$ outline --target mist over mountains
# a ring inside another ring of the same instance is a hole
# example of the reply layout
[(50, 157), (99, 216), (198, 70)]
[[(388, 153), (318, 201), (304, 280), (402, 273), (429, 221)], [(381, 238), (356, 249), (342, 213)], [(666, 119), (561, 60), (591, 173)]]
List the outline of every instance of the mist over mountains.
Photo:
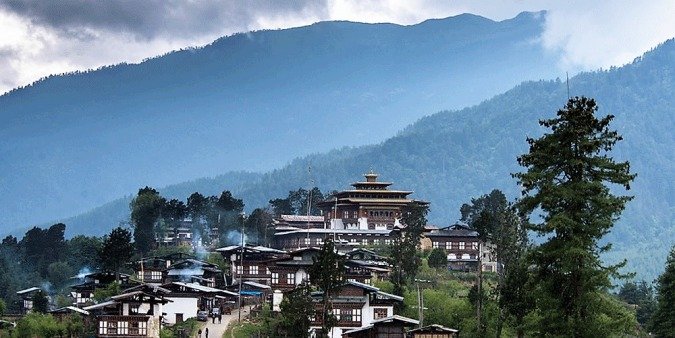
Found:
[[(567, 100), (567, 86), (563, 80), (526, 82), (478, 105), (459, 110), (443, 111), (421, 119), (380, 144), (338, 150), (299, 158), (282, 168), (262, 174), (231, 173), (159, 189), (164, 196), (184, 199), (194, 190), (213, 195), (227, 188), (246, 202), (248, 210), (265, 205), (269, 199), (285, 196), (289, 190), (308, 187), (310, 178), (324, 191), (346, 188), (371, 168), (381, 174), (380, 179), (395, 182), (393, 187), (414, 190), (414, 197), (431, 201), (430, 222), (442, 226), (458, 221), (460, 205), (497, 187), (505, 192), (511, 200), (519, 196), (518, 188), (510, 173), (521, 171), (515, 157), (528, 151), (525, 137), (539, 137), (545, 130), (538, 126), (537, 120), (553, 117)], [(618, 161), (628, 160), (631, 164), (631, 171), (639, 174), (627, 194), (635, 196), (606, 240), (614, 244), (612, 251), (603, 258), (613, 262), (628, 259), (627, 271), (638, 271), (638, 277), (651, 280), (659, 273), (669, 249), (675, 241), (675, 188), (672, 183), (675, 179), (675, 136), (672, 131), (675, 121), (675, 98), (672, 94), (675, 83), (675, 40), (669, 40), (627, 66), (580, 74), (570, 79), (570, 95), (595, 97), (599, 105), (599, 115), (616, 115), (612, 125), (625, 138), (615, 146), (612, 156)], [(66, 220), (71, 231), (101, 234), (121, 220), (128, 218), (128, 199), (120, 199), (81, 216)], [(306, 170), (311, 165), (311, 177)]]
[(55, 76), (0, 96), (0, 230), (33, 225), (77, 214), (135, 191), (143, 185), (162, 186), (202, 177), (215, 176), (231, 170), (261, 172), (280, 167), (293, 158), (345, 146), (357, 146), (380, 142), (421, 117), (443, 109), (455, 109), (479, 102), (528, 79), (555, 78), (557, 56), (547, 53), (537, 41), (542, 29), (543, 13), (523, 13), (512, 19), (499, 22), (468, 14), (408, 26), (343, 22), (323, 22), (299, 28), (238, 34), (220, 39), (204, 48), (181, 50), (135, 65), (122, 64), (88, 72)]

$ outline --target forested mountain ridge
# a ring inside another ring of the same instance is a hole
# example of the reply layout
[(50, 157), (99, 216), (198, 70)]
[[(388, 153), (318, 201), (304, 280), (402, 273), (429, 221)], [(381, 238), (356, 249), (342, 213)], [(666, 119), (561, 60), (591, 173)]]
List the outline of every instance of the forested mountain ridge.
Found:
[[(471, 198), (499, 187), (513, 198), (518, 196), (517, 186), (509, 174), (521, 170), (516, 163), (516, 157), (527, 151), (526, 136), (535, 137), (543, 133), (536, 120), (552, 117), (568, 98), (566, 83), (559, 80), (526, 82), (481, 104), (460, 110), (444, 111), (422, 119), (399, 132), (396, 136), (375, 145), (343, 149), (296, 159), (282, 168), (263, 174), (239, 173), (226, 174), (160, 189), (164, 196), (185, 199), (193, 190), (214, 195), (227, 188), (246, 202), (248, 209), (265, 205), (269, 199), (286, 195), (290, 190), (309, 186), (310, 179), (324, 191), (345, 188), (371, 168), (380, 173), (383, 180), (394, 181), (394, 187), (415, 190), (414, 197), (429, 200), (432, 204), (430, 219), (434, 224), (447, 225), (459, 217), (459, 206)], [(570, 79), (570, 94), (594, 97), (600, 106), (599, 115), (612, 114), (617, 116), (611, 126), (625, 137), (612, 152), (616, 160), (630, 160), (632, 171), (639, 174), (629, 194), (636, 195), (607, 239), (615, 245), (608, 258), (614, 261), (628, 257), (630, 270), (638, 271), (641, 277), (649, 279), (657, 274), (669, 248), (675, 240), (673, 188), (675, 136), (672, 132), (674, 126), (675, 98), (672, 94), (675, 87), (675, 42), (671, 39), (628, 65), (618, 68), (581, 74)], [(120, 199), (85, 215), (65, 220), (70, 234), (102, 234), (129, 216), (128, 200)], [(123, 192), (128, 195), (143, 185), (153, 185), (153, 181), (145, 181)], [(306, 134), (304, 140), (322, 142), (327, 138)], [(445, 96), (457, 95), (453, 88), (446, 89)], [(15, 118), (30, 126), (30, 117)], [(265, 156), (256, 154), (254, 158), (265, 162)], [(193, 152), (198, 153), (204, 149), (195, 148)], [(307, 171), (311, 164), (311, 179)], [(11, 94), (22, 95), (23, 90)], [(11, 162), (7, 165), (21, 166)], [(11, 132), (6, 127), (2, 132)], [(3, 183), (10, 180), (3, 177)]]
[[(527, 82), (478, 105), (456, 111), (445, 111), (423, 118), (401, 131), (396, 136), (376, 145), (343, 149), (296, 159), (285, 167), (264, 174), (247, 177), (232, 175), (232, 185), (224, 184), (228, 174), (214, 179), (160, 189), (163, 195), (184, 199), (192, 192), (212, 186), (211, 194), (228, 188), (238, 197), (243, 198), (249, 210), (266, 204), (269, 199), (285, 196), (289, 190), (308, 187), (310, 178), (324, 191), (345, 188), (371, 168), (381, 174), (381, 179), (394, 182), (394, 187), (415, 190), (413, 197), (431, 201), (430, 222), (439, 225), (448, 225), (459, 219), (459, 207), (464, 203), (495, 188), (503, 190), (513, 199), (518, 196), (518, 187), (509, 174), (520, 171), (515, 157), (527, 152), (526, 136), (537, 137), (544, 131), (537, 123), (538, 119), (552, 118), (568, 98), (566, 82), (555, 80)], [(618, 161), (629, 160), (632, 172), (639, 174), (628, 194), (635, 196), (610, 234), (605, 238), (615, 245), (606, 258), (612, 261), (628, 258), (628, 271), (638, 271), (639, 277), (650, 280), (660, 272), (668, 250), (675, 241), (675, 188), (672, 183), (675, 179), (675, 135), (671, 132), (675, 126), (675, 98), (672, 94), (675, 83), (675, 40), (669, 40), (626, 66), (581, 74), (570, 79), (570, 94), (595, 98), (599, 105), (599, 115), (616, 115), (611, 127), (624, 136), (611, 155)], [(85, 222), (79, 217), (65, 221), (74, 233), (90, 232), (115, 225), (112, 221), (93, 213)], [(119, 207), (127, 207), (129, 201), (119, 201)], [(311, 178), (306, 170), (311, 165)]]
[(468, 14), (408, 26), (343, 22), (323, 22), (299, 28), (238, 34), (217, 40), (206, 47), (178, 51), (134, 65), (124, 64), (89, 72), (53, 76), (0, 97), (0, 228), (23, 227), (83, 212), (146, 185), (161, 186), (205, 176), (214, 176), (231, 170), (264, 171), (279, 167), (293, 158), (336, 148), (379, 142), (427, 113), (476, 103), (528, 79), (554, 78), (557, 56), (545, 51), (537, 41), (542, 31), (544, 13), (524, 13), (512, 19), (499, 22)]

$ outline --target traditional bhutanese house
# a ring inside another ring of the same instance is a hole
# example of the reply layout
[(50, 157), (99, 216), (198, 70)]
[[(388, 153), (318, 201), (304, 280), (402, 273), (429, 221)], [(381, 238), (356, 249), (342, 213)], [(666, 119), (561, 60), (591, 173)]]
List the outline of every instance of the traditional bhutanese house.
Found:
[(352, 183), (352, 189), (344, 190), (317, 204), (317, 208), (321, 208), (324, 219), (324, 228), (315, 228), (275, 232), (275, 242), (277, 246), (283, 248), (321, 246), (326, 238), (331, 238), (337, 243), (340, 251), (351, 251), (352, 248), (365, 245), (389, 244), (391, 240), (390, 233), (395, 227), (404, 227), (401, 221), (404, 208), (412, 204), (426, 205), (428, 202), (408, 198), (412, 191), (389, 189), (391, 182), (381, 182), (377, 181), (378, 174), (371, 172), (365, 175), (365, 181)]
[(196, 259), (196, 257), (190, 254), (185, 253), (181, 252), (177, 252), (169, 254), (159, 257), (162, 259), (166, 260), (167, 267), (177, 262), (179, 262), (188, 259)]
[(172, 264), (189, 259), (194, 259), (195, 257), (191, 255), (179, 252), (159, 257), (150, 257), (144, 258), (138, 261), (134, 262), (133, 267), (134, 270), (138, 279), (145, 283), (161, 284), (165, 282), (167, 270)]
[(183, 282), (190, 283), (194, 282), (209, 287), (224, 287), (226, 283), (225, 282), (223, 272), (214, 264), (193, 259), (186, 259), (173, 264), (166, 269), (165, 283), (178, 282)]
[(365, 262), (371, 262), (370, 265), (388, 266), (387, 257), (379, 255), (373, 251), (363, 248), (356, 248), (349, 252), (345, 253), (346, 257), (351, 260), (357, 260)]
[(160, 246), (186, 246), (193, 247), (195, 243), (192, 242), (194, 241), (193, 234), (193, 220), (190, 218), (186, 218), (181, 220), (168, 229), (163, 237), (157, 239), (157, 244)]
[(15, 292), (22, 300), (21, 313), (26, 314), (32, 311), (33, 307), (33, 298), (36, 293), (43, 291), (37, 287), (32, 287), (22, 290)]
[(407, 328), (420, 324), (417, 320), (397, 315), (392, 316), (375, 320), (371, 324), (365, 327), (346, 331), (342, 334), (342, 338), (406, 338), (406, 332)]
[[(230, 268), (231, 284), (237, 284), (240, 278), (245, 281), (250, 281), (262, 284), (269, 285), (271, 280), (271, 273), (268, 267), (275, 260), (284, 257), (288, 257), (285, 251), (275, 249), (263, 246), (245, 245), (243, 249), (240, 245), (218, 248), (216, 251), (221, 253), (225, 260), (230, 263)], [(240, 258), (243, 250), (243, 260)]]
[(182, 246), (180, 245), (188, 246), (193, 246), (192, 230), (190, 227), (182, 226), (177, 226), (166, 233), (165, 237), (158, 239), (158, 244), (161, 246)]
[(145, 258), (134, 263), (134, 270), (139, 280), (145, 283), (151, 283), (162, 284), (165, 277), (166, 270), (170, 265), (170, 261), (166, 259), (158, 257), (153, 257), (149, 258)]
[[(77, 279), (81, 281), (81, 283), (71, 287), (73, 290), (72, 295), (75, 300), (74, 306), (80, 307), (91, 303), (95, 290), (108, 287), (113, 282), (117, 280), (116, 274), (112, 272), (97, 272), (93, 273), (85, 274), (73, 277), (73, 279)], [(141, 284), (130, 279), (130, 275), (121, 273), (119, 275), (119, 280), (121, 289), (124, 289)]]
[(266, 302), (271, 302), (273, 292), (271, 286), (266, 284), (263, 284), (251, 281), (243, 281), (241, 286), (241, 290), (239, 290), (239, 284), (235, 284), (228, 286), (228, 290), (236, 293), (241, 295), (241, 306), (252, 305), (258, 305), (262, 304)]
[(165, 295), (165, 299), (172, 301), (164, 306), (165, 317), (164, 318), (165, 322), (172, 324), (179, 323), (190, 318), (197, 317), (197, 310), (205, 310), (210, 312), (212, 308), (219, 308), (232, 307), (238, 297), (238, 293), (209, 287), (194, 283), (173, 282), (161, 286), (171, 292)]
[(439, 248), (445, 251), (447, 256), (449, 269), (467, 271), (476, 269), (478, 265), (478, 258), (481, 253), (479, 245), (478, 232), (465, 225), (457, 224), (426, 233), (425, 237), (431, 240), (432, 248)]
[(289, 252), (288, 256), (275, 260), (268, 266), (271, 274), (270, 285), (273, 293), (272, 302), (273, 311), (280, 311), (280, 305), (285, 292), (292, 291), (299, 285), (304, 282), (309, 281), (309, 269), (313, 264), (313, 258), (320, 252), (320, 248), (303, 248)]
[(154, 295), (158, 297), (162, 297), (170, 293), (171, 291), (157, 284), (153, 283), (143, 283), (123, 290), (122, 293), (126, 293), (138, 291), (141, 291), (147, 294)]
[(254, 300), (256, 302), (261, 302), (266, 299), (271, 295), (271, 286), (251, 281), (243, 281), (242, 286), (241, 294), (244, 299)]
[(61, 322), (65, 320), (70, 316), (79, 316), (83, 323), (83, 327), (90, 327), (93, 318), (91, 317), (89, 312), (74, 306), (68, 306), (49, 311), (49, 312), (56, 320)]
[(84, 322), (88, 322), (90, 317), (89, 316), (89, 312), (74, 306), (68, 306), (49, 311), (50, 314), (60, 321), (66, 317), (72, 315), (79, 315)]
[(346, 253), (347, 260), (345, 264), (346, 268), (345, 279), (351, 280), (367, 284), (371, 284), (375, 280), (383, 280), (387, 278), (390, 271), (390, 267), (386, 257), (378, 255), (374, 252), (370, 250), (362, 248), (358, 248)]
[(306, 215), (281, 215), (273, 219), (273, 224), (275, 231), (286, 231), (304, 229), (324, 229), (324, 216)]
[(303, 248), (288, 252), (288, 256), (271, 261), (269, 265), (270, 274), (270, 285), (273, 291), (279, 290), (283, 292), (292, 290), (298, 285), (305, 281), (309, 281), (309, 268), (313, 263), (313, 258), (320, 252), (320, 248)]
[[(310, 245), (312, 236), (308, 234), (318, 231), (323, 231), (325, 227), (324, 216), (304, 215), (282, 215), (273, 220), (275, 234), (272, 247), (283, 250), (288, 251), (314, 246), (320, 246), (323, 242), (315, 239), (313, 245)], [(300, 238), (290, 234), (295, 234), (301, 232), (305, 234), (305, 238)]]
[(448, 328), (437, 324), (427, 326), (411, 330), (407, 334), (407, 338), (459, 338), (459, 331), (455, 329)]
[[(393, 316), (394, 304), (403, 301), (403, 297), (401, 297), (383, 292), (379, 288), (361, 283), (355, 282), (346, 282), (341, 288), (334, 293), (331, 297), (332, 310), (337, 319), (337, 323), (333, 330), (328, 335), (332, 338), (341, 337), (343, 332), (359, 328), (367, 327), (377, 320)], [(323, 304), (323, 292), (315, 292), (311, 294), (314, 301), (316, 314), (312, 321), (311, 325), (316, 331), (322, 326), (322, 320), (321, 316)]]
[(149, 294), (143, 291), (134, 291), (114, 296), (105, 302), (85, 307), (83, 309), (95, 315), (97, 326), (97, 337), (154, 337), (158, 338), (160, 333), (162, 320), (163, 306), (169, 302), (160, 294)]

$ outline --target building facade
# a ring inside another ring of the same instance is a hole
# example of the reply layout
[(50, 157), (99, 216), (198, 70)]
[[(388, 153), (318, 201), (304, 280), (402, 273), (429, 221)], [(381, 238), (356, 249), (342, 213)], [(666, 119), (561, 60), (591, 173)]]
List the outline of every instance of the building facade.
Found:
[(304, 228), (298, 226), (281, 228), (277, 228), (275, 232), (275, 248), (288, 250), (304, 247), (320, 247), (327, 238), (332, 238), (338, 248), (343, 252), (350, 251), (356, 247), (391, 243), (390, 233), (397, 227), (404, 227), (402, 220), (404, 209), (411, 204), (429, 204), (426, 202), (409, 198), (412, 191), (389, 189), (392, 183), (377, 181), (378, 175), (372, 172), (365, 175), (365, 181), (354, 182), (351, 189), (340, 191), (316, 205), (322, 210), (323, 220), (322, 228), (318, 222), (308, 219)]
[(448, 268), (452, 270), (467, 271), (475, 271), (480, 263), (483, 271), (496, 271), (496, 264), (493, 259), (491, 252), (491, 245), (488, 243), (483, 243), (479, 240), (477, 231), (463, 224), (455, 224), (450, 226), (429, 232), (425, 234), (427, 241), (431, 246), (422, 249), (434, 249), (438, 248), (444, 250), (447, 256), (448, 264)]
[[(383, 292), (379, 288), (361, 283), (350, 281), (347, 282), (331, 296), (332, 313), (337, 318), (337, 323), (333, 329), (328, 335), (331, 338), (341, 337), (344, 332), (360, 328), (368, 327), (377, 321), (385, 318), (394, 316), (394, 305), (398, 302), (402, 302), (404, 298)], [(321, 292), (313, 293), (315, 308), (315, 316), (312, 321), (311, 326), (314, 330), (319, 330), (322, 324), (322, 317), (323, 295)]]

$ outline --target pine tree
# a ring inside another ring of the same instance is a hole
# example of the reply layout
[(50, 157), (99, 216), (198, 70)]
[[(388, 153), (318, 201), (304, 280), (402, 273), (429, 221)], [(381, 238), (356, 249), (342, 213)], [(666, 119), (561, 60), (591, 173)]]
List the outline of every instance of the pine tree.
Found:
[(333, 241), (327, 238), (320, 252), (313, 259), (313, 264), (309, 269), (309, 273), (311, 284), (316, 285), (323, 293), (323, 304), (321, 316), (322, 320), (322, 329), (323, 333), (329, 333), (336, 323), (335, 317), (332, 313), (332, 307), (331, 298), (334, 292), (340, 288), (344, 284), (345, 262), (345, 258), (337, 253)]
[(609, 125), (614, 117), (610, 115), (600, 119), (594, 117), (598, 107), (593, 99), (575, 97), (569, 100), (566, 106), (558, 112), (556, 118), (539, 121), (540, 125), (552, 130), (538, 139), (527, 138), (530, 152), (519, 157), (517, 162), (528, 171), (514, 174), (523, 190), (523, 197), (519, 202), (520, 210), (528, 214), (536, 210), (541, 211), (541, 222), (530, 225), (530, 229), (545, 237), (545, 242), (535, 248), (531, 256), (533, 264), (536, 268), (535, 283), (538, 287), (537, 300), (542, 317), (541, 328), (542, 334), (563, 335), (578, 337), (599, 336), (607, 327), (602, 327), (603, 293), (611, 286), (609, 277), (616, 276), (621, 265), (603, 266), (598, 255), (610, 249), (610, 245), (599, 246), (598, 241), (609, 231), (631, 197), (614, 195), (610, 191), (608, 183), (630, 189), (630, 183), (636, 176), (629, 172), (629, 162), (616, 163), (608, 154), (621, 137), (617, 132), (609, 129)]
[[(496, 331), (497, 337), (501, 334), (503, 323), (508, 317), (512, 318), (520, 337), (523, 318), (532, 308), (528, 306), (526, 283), (527, 277), (526, 270), (523, 270), (522, 261), (528, 245), (525, 221), (519, 217), (514, 207), (507, 200), (505, 195), (499, 190), (495, 189), (488, 194), (472, 199), (470, 204), (463, 204), (460, 210), (462, 216), (461, 220), (465, 222), (472, 228), (478, 231), (481, 245), (486, 245), (497, 263), (497, 284), (494, 291), (499, 307), (499, 313), (496, 323)], [(479, 333), (483, 335), (487, 328), (482, 324), (483, 318), (478, 316)], [(482, 297), (477, 297), (477, 307), (481, 306)], [(481, 282), (478, 282), (478, 290), (483, 294)], [(518, 304), (518, 308), (514, 308), (510, 304)]]
[[(389, 260), (392, 267), (390, 275), (390, 279), (394, 287), (393, 293), (400, 296), (404, 295), (405, 286), (413, 282), (418, 272), (421, 265), (421, 259), (417, 254), (421, 236), (427, 223), (428, 205), (420, 203), (411, 203), (402, 211), (402, 218), (403, 228), (393, 230), (392, 235), (391, 253)], [(397, 303), (397, 311), (401, 310), (402, 303)]]
[(131, 217), (134, 227), (134, 231), (133, 235), (137, 250), (143, 255), (155, 247), (155, 226), (161, 214), (162, 208), (165, 203), (165, 201), (155, 189), (146, 186), (145, 188), (139, 189), (138, 195), (130, 202)]
[(131, 242), (131, 232), (118, 226), (117, 228), (113, 229), (109, 235), (105, 236), (102, 246), (99, 253), (99, 259), (104, 270), (116, 273), (116, 279), (118, 279), (120, 268), (132, 257), (134, 245)]
[(651, 328), (654, 334), (660, 338), (666, 338), (675, 337), (675, 246), (672, 247), (668, 258), (665, 270), (658, 278), (657, 291), (657, 307), (655, 312), (652, 317), (652, 323)]
[(309, 285), (303, 283), (292, 291), (287, 293), (280, 305), (281, 310), (280, 323), (280, 332), (276, 333), (287, 337), (308, 337), (311, 323), (311, 319), (314, 315), (314, 305), (311, 296), (311, 289)]

